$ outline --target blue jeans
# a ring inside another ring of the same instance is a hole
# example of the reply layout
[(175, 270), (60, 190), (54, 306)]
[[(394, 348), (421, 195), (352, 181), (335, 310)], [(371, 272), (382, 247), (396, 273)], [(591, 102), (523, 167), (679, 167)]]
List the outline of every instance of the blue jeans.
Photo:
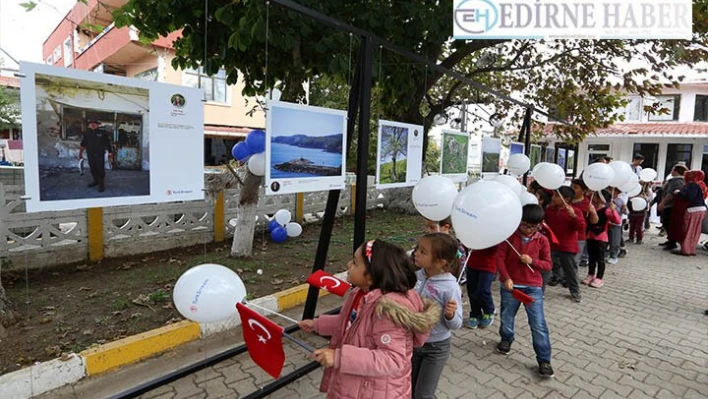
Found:
[[(542, 287), (515, 287), (519, 290), (533, 298), (535, 302), (525, 306), (529, 325), (532, 333), (532, 340), (537, 362), (551, 362), (551, 347), (548, 328), (545, 319), (543, 305), (543, 292)], [(499, 331), (502, 341), (514, 342), (514, 320), (521, 303), (514, 298), (510, 292), (501, 287), (501, 323)]]
[(470, 302), (470, 318), (474, 318), (481, 319), (484, 314), (493, 315), (495, 308), (493, 298), (491, 292), (491, 286), (495, 276), (493, 273), (469, 268), (467, 270), (467, 291)]

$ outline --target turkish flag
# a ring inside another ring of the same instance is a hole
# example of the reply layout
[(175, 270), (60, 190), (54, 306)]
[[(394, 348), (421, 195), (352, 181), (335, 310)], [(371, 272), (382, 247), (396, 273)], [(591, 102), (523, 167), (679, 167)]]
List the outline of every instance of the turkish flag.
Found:
[(307, 279), (307, 283), (318, 288), (341, 297), (345, 295), (349, 288), (351, 287), (349, 283), (321, 270), (317, 270)]
[(242, 322), (242, 329), (244, 338), (248, 352), (252, 360), (268, 374), (277, 379), (280, 375), (284, 364), (285, 358), (282, 341), (283, 328), (265, 317), (238, 302), (236, 306)]
[(512, 297), (514, 298), (525, 305), (528, 305), (535, 302), (535, 300), (531, 297), (526, 294), (522, 291), (517, 289), (513, 289), (512, 293)]

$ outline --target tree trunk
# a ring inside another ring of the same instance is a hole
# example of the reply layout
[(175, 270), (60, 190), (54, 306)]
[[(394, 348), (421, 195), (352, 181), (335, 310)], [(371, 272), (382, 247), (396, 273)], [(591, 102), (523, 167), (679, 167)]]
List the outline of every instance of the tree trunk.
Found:
[(20, 315), (15, 311), (13, 306), (7, 297), (6, 293), (1, 281), (0, 282), (0, 338), (5, 337), (7, 334), (5, 328), (18, 322)]
[(262, 177), (256, 176), (248, 172), (240, 192), (239, 204), (236, 214), (236, 224), (234, 230), (234, 235), (230, 255), (233, 257), (250, 257), (252, 254), (252, 249), (256, 220), (257, 208), (259, 196), (259, 189), (262, 181)]

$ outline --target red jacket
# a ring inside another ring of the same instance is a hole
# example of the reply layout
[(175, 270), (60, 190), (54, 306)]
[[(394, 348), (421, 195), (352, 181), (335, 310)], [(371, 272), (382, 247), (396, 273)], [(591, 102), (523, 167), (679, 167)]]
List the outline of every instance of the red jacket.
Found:
[[(590, 214), (589, 210), (591, 203), (589, 197), (584, 197), (583, 199), (577, 202), (573, 201), (571, 205), (580, 209), (585, 219), (586, 225), (589, 223), (588, 219)], [(583, 231), (578, 233), (578, 240), (586, 240), (587, 236), (587, 232)]]
[(585, 235), (586, 227), (585, 218), (580, 208), (573, 206), (575, 217), (571, 217), (567, 210), (563, 207), (548, 206), (545, 211), (545, 221), (558, 238), (559, 243), (551, 246), (552, 251), (575, 253), (579, 252), (578, 240), (579, 234)]
[(498, 245), (489, 248), (478, 250), (472, 250), (466, 264), (466, 267), (473, 270), (485, 271), (493, 274), (497, 272), (496, 257)]
[[(523, 244), (522, 235), (518, 232), (509, 237), (508, 242), (503, 242), (498, 245), (498, 249), (496, 257), (499, 274), (499, 280), (503, 282), (511, 278), (515, 285), (538, 287), (543, 286), (543, 278), (540, 271), (549, 271), (553, 268), (550, 253), (550, 245), (548, 239), (541, 232), (536, 232), (527, 243)], [(529, 255), (532, 259), (531, 267), (533, 271), (527, 265), (520, 262), (520, 256), (510, 247), (510, 243), (521, 254)]]

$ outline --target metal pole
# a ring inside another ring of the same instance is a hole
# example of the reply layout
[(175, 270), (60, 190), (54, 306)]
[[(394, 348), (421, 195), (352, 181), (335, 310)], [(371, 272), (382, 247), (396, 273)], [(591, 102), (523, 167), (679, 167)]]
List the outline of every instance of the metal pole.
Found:
[(356, 172), (357, 176), (356, 197), (356, 201), (353, 248), (355, 249), (365, 242), (365, 225), (367, 205), (367, 198), (368, 170), (371, 104), (372, 66), (373, 43), (370, 37), (363, 36), (361, 45), (363, 49), (360, 65), (361, 69), (361, 80), (359, 104), (360, 106)]
[[(524, 152), (527, 157), (530, 153), (531, 129), (531, 116), (532, 112), (533, 112), (531, 108), (526, 108), (526, 110), (519, 138), (519, 141), (523, 140), (524, 144)], [(523, 175), (523, 185), (526, 186), (528, 179), (529, 171)]]
[[(313, 272), (324, 269), (339, 200), (340, 190), (331, 190), (329, 193), (326, 206), (315, 259), (312, 270)], [(359, 101), (361, 73), (358, 66), (355, 72), (350, 89), (348, 108), (347, 132), (346, 153), (348, 154), (354, 135)], [(315, 315), (319, 293), (319, 289), (315, 287), (310, 287), (307, 296), (303, 312), (302, 319), (312, 319)], [(359, 57), (359, 66), (361, 65), (362, 54), (364, 50), (362, 46)]]

